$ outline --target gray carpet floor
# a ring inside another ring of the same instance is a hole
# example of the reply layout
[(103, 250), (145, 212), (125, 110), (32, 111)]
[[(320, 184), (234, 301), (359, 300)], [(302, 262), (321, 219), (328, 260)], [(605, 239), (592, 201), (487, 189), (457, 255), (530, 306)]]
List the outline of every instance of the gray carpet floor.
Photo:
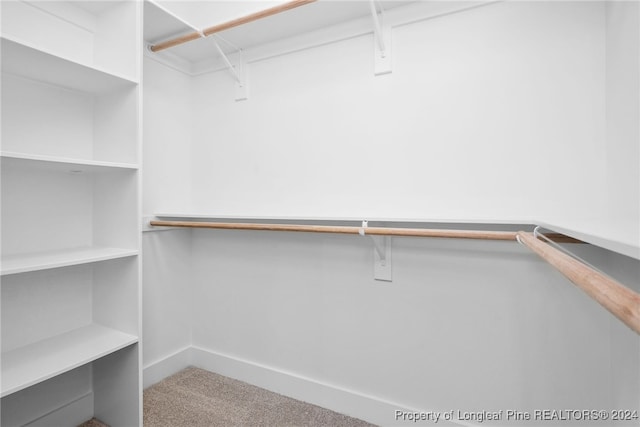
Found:
[(110, 427), (106, 424), (105, 424), (99, 420), (94, 417), (78, 426), (76, 427)]
[(293, 399), (229, 378), (201, 369), (190, 367), (144, 390), (144, 427), (153, 427), (277, 426), (282, 427), (304, 426), (315, 427), (325, 426), (340, 427), (365, 427), (373, 425), (314, 405)]

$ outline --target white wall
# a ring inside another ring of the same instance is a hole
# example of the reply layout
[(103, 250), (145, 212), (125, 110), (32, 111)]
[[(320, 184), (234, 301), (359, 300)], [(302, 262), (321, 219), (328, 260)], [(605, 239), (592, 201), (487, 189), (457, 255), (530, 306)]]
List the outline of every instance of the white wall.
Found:
[[(191, 98), (190, 77), (145, 57), (144, 66), (144, 136), (143, 214), (148, 215), (161, 211), (169, 206), (184, 206), (191, 204), (191, 187), (189, 170), (191, 149), (190, 126)], [(191, 295), (190, 290), (191, 274), (190, 257), (191, 249), (190, 232), (177, 230), (148, 233), (143, 234), (143, 364), (146, 368), (189, 346), (191, 342), (191, 321), (190, 317)], [(145, 371), (145, 386), (162, 378), (155, 371)]]
[[(612, 175), (605, 160), (617, 149), (609, 149), (612, 83), (605, 73), (607, 18), (605, 5), (597, 2), (540, 3), (513, 2), (496, 4), (394, 29), (394, 74), (374, 78), (371, 37), (359, 37), (250, 64), (250, 100), (235, 103), (233, 81), (225, 71), (190, 79), (192, 119), (173, 126), (164, 110), (184, 107), (183, 92), (163, 83), (175, 80), (182, 90), (186, 79), (149, 61), (145, 63), (145, 115), (161, 127), (153, 139), (145, 125), (145, 212), (188, 210), (231, 215), (272, 216), (521, 219), (552, 215), (578, 218), (585, 213), (602, 218), (611, 199), (610, 190), (627, 178)], [(211, 357), (206, 367), (367, 418), (366, 407), (335, 399), (335, 390), (392, 407), (442, 410), (639, 408), (640, 343), (633, 333), (532, 254), (513, 243), (393, 239), (393, 283), (372, 280), (372, 243), (357, 236), (200, 231), (155, 233), (145, 235), (145, 367), (191, 344)], [(617, 273), (625, 284), (637, 281), (638, 261), (592, 248), (579, 250), (596, 266)], [(174, 133), (191, 136), (191, 151), (186, 158)], [(393, 412), (385, 410), (368, 418), (389, 426)], [(164, 143), (177, 161), (159, 154)], [(327, 386), (324, 395), (308, 384)], [(299, 379), (297, 387), (282, 377)]]
[[(479, 410), (559, 408), (610, 408), (613, 402), (612, 361), (621, 357), (617, 346), (608, 346), (610, 333), (627, 328), (604, 310), (537, 257), (516, 244), (398, 238), (393, 241), (393, 283), (372, 280), (372, 248), (367, 239), (299, 234), (197, 231), (193, 236), (194, 294), (193, 345), (251, 366), (256, 365), (384, 401), (422, 410)], [(333, 400), (331, 407), (386, 425), (393, 424), (392, 411), (377, 420)], [(623, 379), (627, 406), (639, 396), (632, 380)], [(617, 343), (637, 348), (636, 334), (619, 331), (626, 336)], [(242, 378), (278, 389), (279, 384), (266, 382), (260, 375)], [(605, 257), (597, 252), (591, 255), (602, 265)], [(623, 365), (637, 372), (637, 360)], [(283, 386), (279, 391), (292, 393)]]
[[(607, 169), (609, 204), (608, 216), (623, 225), (638, 247), (640, 239), (640, 121), (640, 7), (638, 2), (607, 2), (606, 12), (607, 26), (607, 67), (606, 71), (607, 97), (606, 101), (607, 115)], [(624, 408), (636, 405), (640, 394), (640, 339), (627, 330), (612, 329), (612, 347), (618, 349), (614, 354), (613, 366), (614, 402), (616, 407)], [(612, 271), (623, 276), (619, 279), (625, 283), (636, 284), (635, 290), (640, 293), (640, 266), (635, 262), (625, 257), (612, 257)]]
[(605, 72), (604, 5), (596, 2), (568, 3), (513, 2), (495, 4), (393, 29), (393, 74), (373, 77), (372, 34), (250, 64), (250, 101), (234, 102), (234, 84), (227, 72), (208, 74), (195, 78), (194, 103), (195, 109), (193, 167), (194, 209), (218, 214), (373, 218), (525, 219), (546, 216), (546, 212), (571, 216), (601, 212), (605, 193)]
[(192, 136), (191, 115), (193, 106), (191, 102), (191, 82), (189, 77), (145, 56), (144, 61), (144, 91), (143, 95), (144, 109), (144, 136), (143, 159), (144, 168), (143, 183), (143, 215), (149, 215), (179, 206), (190, 206), (192, 190), (190, 169), (191, 165)]
[(145, 387), (184, 367), (186, 362), (180, 361), (163, 365), (162, 362), (169, 357), (180, 352), (191, 345), (192, 308), (191, 243), (191, 234), (188, 230), (152, 232), (145, 233), (143, 240), (143, 351), (144, 383)]
[(640, 127), (639, 123), (640, 111), (640, 7), (638, 2), (615, 1), (607, 3), (607, 33), (606, 103), (607, 167), (608, 217), (625, 225), (629, 234), (635, 236), (636, 246), (640, 246)]

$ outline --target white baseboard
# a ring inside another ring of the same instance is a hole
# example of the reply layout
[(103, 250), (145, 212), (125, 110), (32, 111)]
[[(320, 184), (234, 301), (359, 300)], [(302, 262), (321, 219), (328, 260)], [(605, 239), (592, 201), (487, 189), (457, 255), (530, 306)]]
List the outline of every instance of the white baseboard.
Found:
[[(425, 421), (397, 418), (397, 410), (409, 414), (428, 414), (433, 410), (410, 408), (404, 405), (352, 390), (325, 383), (275, 368), (197, 347), (187, 347), (144, 367), (143, 377), (144, 389), (189, 366), (194, 366), (251, 384), (289, 397), (316, 405), (381, 426), (434, 426), (433, 420)], [(457, 420), (449, 421), (440, 418), (437, 425), (448, 426), (478, 427), (478, 425)]]
[[(248, 383), (280, 394), (313, 404), (381, 426), (434, 426), (434, 421), (420, 421), (396, 419), (397, 411), (401, 411), (412, 414), (428, 414), (431, 410), (411, 408), (373, 396), (325, 383), (289, 372), (196, 347), (191, 347), (191, 365)], [(477, 425), (455, 420), (450, 422), (446, 421), (441, 418), (436, 425), (449, 426), (455, 426), (476, 427)]]
[(87, 421), (93, 417), (94, 410), (93, 397), (93, 393), (89, 393), (84, 396), (59, 408), (54, 410), (47, 414), (25, 425), (25, 427), (44, 427), (70, 425), (75, 426)]
[(146, 388), (156, 383), (169, 376), (174, 374), (191, 365), (191, 347), (188, 346), (166, 357), (145, 366), (143, 370), (143, 388)]

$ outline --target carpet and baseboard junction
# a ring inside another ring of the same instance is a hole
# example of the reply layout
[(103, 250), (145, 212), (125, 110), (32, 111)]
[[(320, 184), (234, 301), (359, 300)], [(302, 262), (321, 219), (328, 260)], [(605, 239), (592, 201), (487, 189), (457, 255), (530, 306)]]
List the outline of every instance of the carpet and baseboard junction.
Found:
[(109, 427), (109, 426), (101, 421), (94, 417), (94, 418), (91, 419), (79, 425), (78, 427)]
[(143, 414), (145, 427), (164, 427), (271, 426), (286, 427), (301, 426), (318, 427), (322, 426), (343, 427), (369, 427), (373, 425), (363, 421), (314, 405), (283, 396), (246, 383), (194, 367), (189, 367), (151, 386), (144, 391), (144, 405)]

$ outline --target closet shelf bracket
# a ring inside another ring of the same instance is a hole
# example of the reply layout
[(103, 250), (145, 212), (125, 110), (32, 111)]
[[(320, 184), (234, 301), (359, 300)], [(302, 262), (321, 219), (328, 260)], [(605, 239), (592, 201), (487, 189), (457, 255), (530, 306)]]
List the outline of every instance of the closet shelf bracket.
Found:
[[(234, 48), (236, 50), (237, 62), (235, 66), (216, 40), (212, 38), (212, 41), (215, 47), (223, 61), (232, 75), (236, 83), (236, 90), (235, 101), (248, 100), (248, 91), (247, 64), (245, 60), (241, 49), (235, 46), (219, 36), (215, 35), (213, 36), (223, 41)], [(199, 31), (203, 37), (207, 37), (203, 33)]]
[[(368, 235), (372, 240), (374, 247), (373, 255), (374, 263), (374, 278), (375, 280), (392, 282), (391, 259), (391, 236), (377, 235)], [(368, 226), (368, 221), (364, 220), (361, 227), (360, 232), (361, 235), (367, 235), (366, 230)]]
[(369, 0), (373, 24), (374, 34), (374, 75), (378, 76), (379, 75), (387, 74), (392, 72), (391, 53), (391, 27), (384, 18), (384, 9), (380, 5), (380, 12), (377, 11), (376, 0)]

